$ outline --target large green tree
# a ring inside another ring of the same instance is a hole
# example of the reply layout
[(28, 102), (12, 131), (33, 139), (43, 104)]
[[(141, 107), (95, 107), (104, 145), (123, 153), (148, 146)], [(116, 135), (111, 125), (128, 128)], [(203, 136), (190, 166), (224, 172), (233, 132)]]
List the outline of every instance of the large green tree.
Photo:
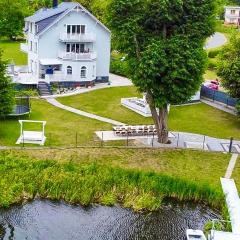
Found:
[(0, 36), (3, 37), (7, 37), (13, 40), (17, 38), (15, 37), (22, 36), (23, 34), (24, 20), (24, 16), (28, 15), (30, 9), (28, 6), (28, 1), (26, 0), (11, 1), (9, 0), (0, 0)]
[(203, 49), (206, 38), (214, 33), (215, 14), (214, 16), (215, 9), (214, 0), (127, 0), (112, 0), (109, 6), (108, 13), (108, 22), (119, 50), (128, 54), (128, 59), (130, 63), (130, 72), (132, 80), (141, 92), (145, 92), (158, 133), (158, 141), (165, 144), (168, 140), (168, 132), (167, 119), (168, 113), (167, 108), (168, 104), (179, 104), (188, 101), (199, 89), (203, 79), (202, 76), (205, 70), (206, 55)]
[[(234, 34), (231, 38), (229, 44), (225, 46), (219, 56), (218, 76), (222, 78), (221, 82), (223, 86), (227, 89), (232, 97), (240, 99), (240, 36), (239, 34)], [(240, 101), (239, 99), (239, 103), (237, 107), (240, 115)]]
[(3, 117), (12, 112), (14, 103), (14, 94), (13, 85), (10, 79), (6, 74), (6, 68), (7, 64), (6, 62), (2, 60), (2, 52), (0, 49), (0, 117)]

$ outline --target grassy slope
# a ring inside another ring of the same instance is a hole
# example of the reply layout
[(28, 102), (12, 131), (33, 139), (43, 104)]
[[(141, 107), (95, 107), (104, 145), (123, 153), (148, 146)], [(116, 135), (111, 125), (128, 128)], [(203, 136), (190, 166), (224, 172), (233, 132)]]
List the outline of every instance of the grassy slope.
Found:
[(66, 162), (71, 161), (75, 163), (79, 163), (88, 164), (97, 162), (98, 164), (105, 165), (127, 169), (131, 169), (145, 171), (152, 171), (158, 173), (163, 173), (173, 177), (177, 177), (195, 182), (206, 182), (214, 187), (220, 187), (219, 178), (225, 175), (225, 172), (227, 168), (230, 157), (231, 156), (227, 154), (188, 150), (172, 150), (150, 149), (127, 149), (105, 148), (85, 148), (81, 149), (59, 150), (35, 150), (11, 151), (15, 155), (29, 157), (30, 159), (43, 160), (54, 160), (58, 162)]
[[(203, 104), (198, 104), (196, 105), (177, 107), (171, 107), (169, 119), (169, 126), (171, 130), (176, 130), (203, 134), (215, 137), (224, 138), (229, 138), (232, 136), (237, 139), (240, 139), (240, 120), (236, 117)], [(88, 93), (69, 97), (58, 98), (59, 101), (66, 105), (102, 116), (110, 118), (129, 124), (148, 124), (152, 123), (152, 118), (145, 118), (121, 106), (120, 101), (122, 97), (130, 97), (139, 96), (139, 94), (134, 87), (119, 87), (117, 88), (103, 89)]]
[[(92, 143), (94, 138), (94, 131), (102, 129), (102, 130), (111, 129), (110, 125), (90, 119), (78, 116), (74, 114), (59, 109), (52, 106), (46, 102), (42, 100), (32, 100), (32, 110), (31, 119), (36, 120), (47, 120), (46, 131), (47, 140), (47, 145), (60, 146), (72, 146), (75, 144), (75, 140), (76, 132), (78, 133), (78, 143), (83, 145)], [(0, 145), (14, 145), (16, 141), (19, 136), (20, 126), (16, 118), (14, 118), (3, 121), (0, 120)], [(26, 126), (27, 130), (33, 127), (31, 126)]]
[(26, 65), (27, 63), (27, 54), (24, 53), (20, 51), (20, 42), (13, 42), (6, 40), (0, 40), (0, 49), (4, 50), (3, 51), (3, 59), (8, 61), (12, 61), (13, 60), (16, 65)]
[[(219, 177), (224, 175), (229, 156), (222, 154), (177, 150), (179, 151), (145, 150), (134, 150), (124, 149), (120, 150), (112, 149), (80, 149), (78, 150), (16, 151), (8, 152), (4, 151), (0, 152), (0, 188), (1, 192), (0, 199), (0, 206), (4, 206), (21, 201), (21, 199), (32, 199), (37, 195), (44, 198), (59, 199), (65, 199), (66, 201), (80, 203), (86, 205), (93, 202), (108, 204), (121, 203), (126, 207), (132, 207), (137, 210), (146, 208), (151, 210), (159, 208), (163, 197), (173, 197), (180, 200), (202, 201), (213, 206), (221, 206), (223, 201), (219, 183)], [(46, 159), (52, 159), (56, 161), (46, 161)]]

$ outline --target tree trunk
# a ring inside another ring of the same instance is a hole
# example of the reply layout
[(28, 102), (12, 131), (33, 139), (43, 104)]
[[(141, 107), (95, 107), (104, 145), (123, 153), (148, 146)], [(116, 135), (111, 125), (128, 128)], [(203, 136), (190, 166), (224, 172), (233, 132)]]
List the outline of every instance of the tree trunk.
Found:
[(150, 108), (155, 125), (157, 131), (158, 141), (160, 143), (166, 144), (168, 141), (168, 129), (167, 124), (168, 110), (167, 105), (160, 108), (159, 107), (159, 111), (157, 111), (154, 100), (152, 96), (151, 92), (148, 92), (146, 96), (146, 99), (150, 107)]

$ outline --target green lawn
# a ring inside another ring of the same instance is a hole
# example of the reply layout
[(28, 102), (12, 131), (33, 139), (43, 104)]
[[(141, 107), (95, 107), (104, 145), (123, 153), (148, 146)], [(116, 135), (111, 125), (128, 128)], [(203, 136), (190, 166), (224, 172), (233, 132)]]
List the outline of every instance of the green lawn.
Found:
[[(97, 130), (104, 130), (111, 129), (111, 125), (105, 124), (101, 122), (79, 116), (60, 109), (54, 107), (49, 104), (43, 100), (32, 100), (32, 108), (31, 119), (36, 120), (47, 120), (46, 131), (47, 141), (47, 145), (56, 146), (71, 146), (75, 145), (76, 133), (77, 131), (78, 135), (78, 144), (84, 145), (85, 144), (93, 144), (94, 136), (94, 132)], [(0, 121), (0, 145), (15, 145), (15, 143), (20, 134), (20, 126), (17, 118), (12, 118), (4, 121)], [(26, 125), (27, 130), (32, 126)]]
[(218, 77), (215, 70), (208, 69), (205, 73), (204, 78), (204, 79), (209, 80), (215, 80), (217, 77), (218, 79)]
[(27, 54), (24, 53), (20, 51), (20, 42), (14, 42), (6, 40), (0, 40), (0, 49), (4, 50), (3, 51), (3, 59), (8, 61), (12, 61), (13, 60), (16, 65), (26, 65), (27, 63)]
[[(195, 105), (176, 107), (171, 107), (169, 119), (169, 126), (171, 130), (173, 130), (197, 133), (222, 138), (230, 138), (231, 136), (237, 139), (240, 139), (240, 119), (232, 115), (216, 109), (204, 104), (195, 104)], [(153, 122), (151, 118), (145, 118), (122, 106), (119, 100), (123, 97), (129, 97), (140, 96), (135, 87), (118, 87), (114, 88), (103, 89), (83, 94), (72, 96), (70, 97), (58, 98), (59, 101), (64, 104), (79, 109), (117, 120), (127, 124), (150, 124)]]

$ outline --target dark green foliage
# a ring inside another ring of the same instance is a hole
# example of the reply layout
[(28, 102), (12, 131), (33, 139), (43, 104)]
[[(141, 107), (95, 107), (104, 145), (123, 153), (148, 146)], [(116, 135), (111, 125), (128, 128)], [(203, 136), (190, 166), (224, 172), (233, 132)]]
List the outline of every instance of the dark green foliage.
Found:
[(224, 47), (220, 55), (220, 59), (218, 69), (218, 74), (220, 78), (221, 76), (222, 82), (221, 80), (223, 87), (224, 87), (228, 90), (231, 96), (235, 98), (240, 99), (240, 70), (239, 72), (240, 66), (240, 37), (238, 34), (234, 34), (231, 38), (229, 44)]
[(208, 57), (211, 58), (216, 58), (219, 54), (220, 53), (222, 48), (218, 48), (216, 49), (210, 50), (208, 53)]
[(26, 0), (15, 1), (5, 0), (0, 0), (0, 36), (3, 37), (7, 37), (13, 40), (20, 36), (23, 36), (24, 18), (28, 11), (28, 5)]
[(223, 196), (220, 190), (211, 187), (203, 182), (195, 183), (161, 174), (152, 173), (121, 169), (121, 168), (95, 164), (96, 163), (86, 164), (78, 164), (70, 162), (64, 163), (60, 163), (53, 161), (34, 161), (27, 158), (20, 158), (5, 152), (0, 154), (0, 207), (7, 207), (14, 203), (20, 202), (24, 199), (30, 200), (38, 196), (44, 198), (54, 199), (58, 200), (63, 199), (71, 203), (79, 203), (84, 205), (88, 205), (92, 203), (99, 203), (111, 205), (118, 202), (122, 204), (126, 207), (130, 207), (139, 210), (143, 209), (154, 210), (160, 208), (162, 199), (168, 197), (183, 201), (203, 202), (213, 207), (222, 207)]
[(109, 24), (117, 43), (117, 48), (121, 51), (127, 53), (131, 64), (131, 76), (135, 84), (143, 92), (151, 91), (157, 107), (162, 107), (169, 103), (173, 104), (187, 101), (198, 89), (202, 81), (202, 76), (206, 66), (205, 62), (206, 56), (203, 50), (203, 46), (206, 38), (212, 34), (214, 30), (214, 0), (208, 0), (200, 1), (196, 0), (161, 1), (157, 0), (146, 1), (144, 0), (113, 0), (109, 8)]
[(0, 49), (0, 117), (3, 117), (12, 112), (14, 103), (14, 94), (13, 85), (11, 82), (10, 78), (6, 76), (6, 61), (5, 63), (2, 59), (2, 53)]

